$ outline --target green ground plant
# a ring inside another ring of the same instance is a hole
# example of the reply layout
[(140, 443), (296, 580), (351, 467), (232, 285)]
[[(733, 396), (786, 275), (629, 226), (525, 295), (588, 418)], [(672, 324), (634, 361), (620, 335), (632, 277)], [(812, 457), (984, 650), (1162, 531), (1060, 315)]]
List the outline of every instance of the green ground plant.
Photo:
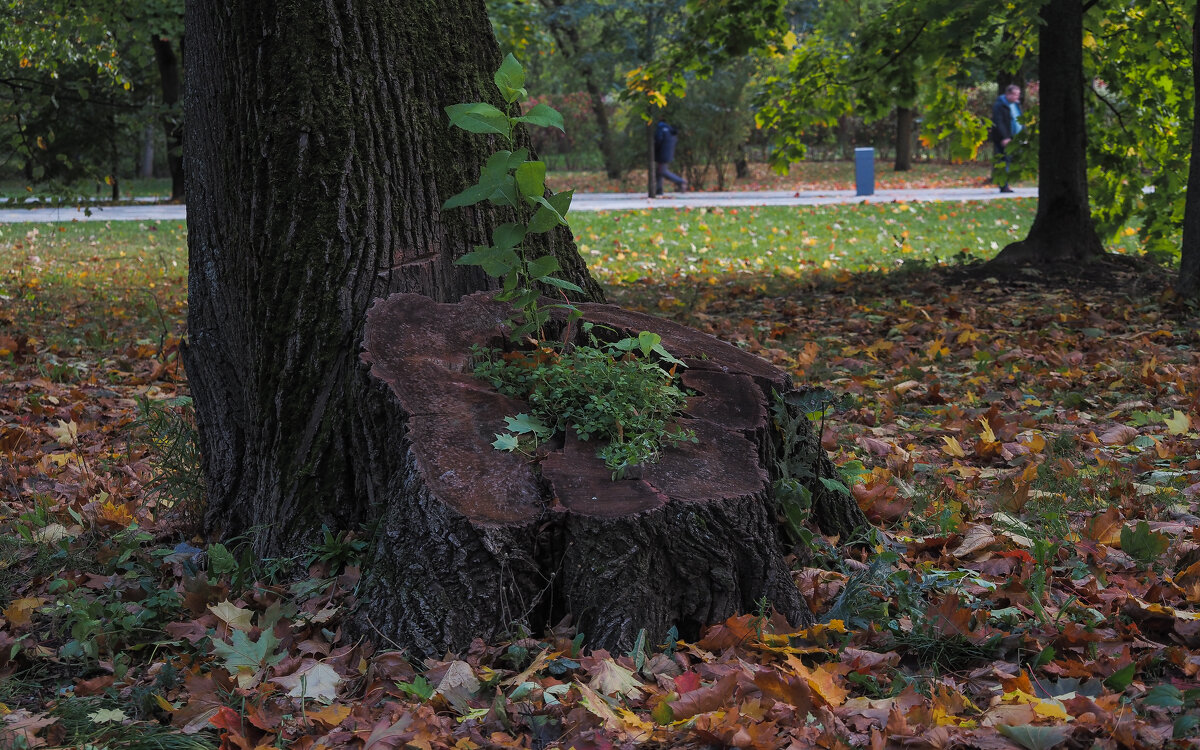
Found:
[(140, 419), (133, 426), (133, 439), (150, 448), (155, 473), (145, 487), (162, 508), (169, 509), (180, 516), (188, 528), (198, 528), (203, 509), (204, 489), (194, 412), (191, 397), (180, 397), (155, 402), (144, 397), (139, 403)]
[[(570, 427), (581, 440), (603, 442), (597, 453), (616, 478), (655, 460), (665, 445), (695, 438), (693, 434), (669, 424), (682, 413), (685, 395), (674, 383), (675, 368), (684, 364), (664, 350), (659, 336), (649, 332), (612, 341), (600, 341), (598, 329), (584, 323), (585, 343), (572, 342), (572, 333), (581, 316), (574, 304), (544, 304), (543, 289), (582, 294), (580, 287), (555, 275), (561, 269), (554, 255), (532, 257), (524, 239), (566, 223), (572, 192), (547, 193), (544, 162), (529, 159), (528, 149), (515, 149), (515, 130), (520, 124), (562, 128), (562, 116), (546, 104), (536, 104), (525, 114), (513, 114), (528, 97), (523, 67), (510, 53), (493, 78), (509, 112), (482, 101), (446, 107), (451, 123), (467, 132), (500, 136), (509, 149), (496, 151), (483, 166), (479, 182), (447, 200), (442, 208), (467, 206), (486, 201), (513, 212), (519, 220), (495, 227), (492, 246), (478, 246), (455, 263), (477, 266), (503, 286), (495, 298), (512, 303), (514, 314), (507, 322), (512, 343), (524, 348), (512, 353), (482, 349), (473, 350), (476, 375), (489, 381), (504, 394), (529, 401), (534, 412), (507, 417), (508, 431), (496, 435), (495, 449), (531, 454), (544, 441)], [(566, 311), (566, 325), (561, 341), (547, 336), (554, 308)]]

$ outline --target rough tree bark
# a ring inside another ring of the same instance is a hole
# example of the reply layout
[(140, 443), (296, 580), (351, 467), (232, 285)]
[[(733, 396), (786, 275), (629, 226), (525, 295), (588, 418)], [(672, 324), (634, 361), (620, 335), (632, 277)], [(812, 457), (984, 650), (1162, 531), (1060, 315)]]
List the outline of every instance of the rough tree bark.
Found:
[(912, 167), (912, 149), (914, 114), (914, 109), (910, 107), (896, 107), (896, 151), (894, 167), (894, 171), (909, 171)]
[[(1185, 298), (1200, 298), (1200, 127), (1194, 119), (1187, 192), (1186, 196), (1181, 251), (1181, 264), (1175, 286), (1176, 293)], [(1193, 54), (1192, 63), (1194, 92), (1197, 112), (1200, 112), (1200, 46), (1200, 2), (1197, 2), (1193, 26)]]
[(990, 263), (1002, 265), (1081, 263), (1103, 257), (1105, 253), (1091, 217), (1086, 175), (1083, 61), (1082, 63), (1083, 0), (1050, 0), (1041, 10), (1042, 24), (1039, 29), (1040, 108), (1038, 165), (1039, 173), (1039, 196), (1037, 214), (1026, 238), (1005, 247)]
[[(502, 530), (480, 533), (473, 517), (437, 493), (478, 454), (497, 455), (489, 446), (433, 442), (428, 423), (439, 411), (405, 400), (421, 383), (453, 384), (467, 376), (401, 367), (372, 376), (361, 356), (365, 340), (378, 367), (380, 347), (408, 345), (428, 328), (417, 321), (490, 284), (475, 268), (452, 265), (455, 258), (490, 239), (490, 228), (506, 218), (483, 206), (442, 214), (442, 201), (472, 183), (495, 144), (449, 127), (445, 105), (496, 98), (491, 76), (501, 60), (481, 0), (341, 0), (335, 4), (304, 0), (217, 0), (187, 4), (185, 175), (189, 207), (189, 342), (184, 357), (196, 409), (207, 489), (206, 532), (215, 535), (250, 534), (262, 556), (289, 551), (311, 540), (322, 523), (342, 530), (378, 520), (363, 617), (384, 636), (422, 653), (465, 648), (472, 637), (494, 637), (510, 624), (504, 616), (524, 617), (534, 629), (568, 608), (590, 627), (593, 645), (620, 645), (639, 621), (657, 626), (674, 616), (680, 626), (747, 608), (747, 597), (767, 596), (797, 621), (806, 615), (789, 587), (764, 483), (699, 516), (714, 537), (739, 540), (727, 565), (719, 555), (704, 570), (711, 583), (671, 597), (640, 621), (614, 603), (624, 592), (611, 586), (586, 597), (572, 579), (627, 580), (599, 574), (633, 561), (652, 578), (668, 571), (658, 543), (680, 545), (687, 536), (676, 528), (643, 524), (639, 514), (600, 521), (584, 513), (574, 514), (574, 557), (546, 555), (562, 535), (523, 520), (519, 537)], [(535, 253), (550, 251), (591, 300), (603, 299), (565, 229), (559, 229)], [(637, 545), (642, 556), (596, 547), (587, 524), (659, 529)], [(813, 507), (828, 527), (845, 530), (865, 520), (851, 500), (817, 494)], [(405, 315), (371, 330), (367, 310), (401, 292), (420, 302)], [(505, 495), (530, 485), (477, 486), (485, 515), (504, 514)], [(572, 482), (574, 463), (559, 467), (560, 482)], [(714, 453), (698, 461), (720, 458), (722, 441), (709, 441)], [(821, 453), (819, 470), (832, 477), (835, 469)], [(562, 599), (559, 586), (578, 592), (579, 600)], [(475, 404), (464, 386), (457, 406)], [(430, 473), (430, 455), (446, 470)]]
[[(186, 169), (190, 252), (188, 376), (195, 397), (209, 498), (206, 526), (212, 534), (262, 528), (255, 542), (260, 553), (285, 551), (322, 523), (353, 529), (389, 482), (403, 475), (402, 415), (358, 360), (366, 312), (374, 299), (399, 291), (420, 292), (443, 302), (488, 286), (480, 272), (453, 266), (453, 259), (488, 239), (496, 218), (489, 210), (460, 210), (446, 219), (440, 203), (475, 180), (489, 146), (482, 139), (450, 129), (444, 105), (493, 98), (491, 75), (501, 60), (481, 0), (446, 2), (355, 0), (336, 3), (223, 1), (187, 4)], [(570, 279), (600, 298), (565, 229), (551, 239)]]
[(185, 190), (183, 168), (183, 125), (175, 108), (179, 102), (182, 89), (178, 58), (171, 40), (156, 34), (151, 40), (159, 73), (163, 103), (169, 110), (163, 114), (161, 121), (166, 135), (168, 167), (172, 182), (171, 200), (182, 202), (185, 198)]

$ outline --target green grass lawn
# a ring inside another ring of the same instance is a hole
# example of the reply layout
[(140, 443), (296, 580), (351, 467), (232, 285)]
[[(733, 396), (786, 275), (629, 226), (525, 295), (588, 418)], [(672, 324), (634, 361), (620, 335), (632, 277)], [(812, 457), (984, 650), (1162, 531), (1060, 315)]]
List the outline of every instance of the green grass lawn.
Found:
[(165, 339), (181, 333), (186, 305), (186, 226), (183, 221), (161, 222), (112, 221), (98, 222), (0, 224), (0, 334), (6, 323), (15, 323), (23, 333), (68, 351), (79, 348), (81, 342), (133, 344), (144, 338), (147, 325)]
[[(32, 184), (17, 180), (2, 180), (0, 184), (0, 205), (9, 202), (23, 203), (32, 198), (41, 203), (55, 203), (64, 202), (72, 204), (80, 200), (101, 201), (106, 202), (111, 199), (111, 186), (102, 182), (81, 182), (58, 190), (46, 185)], [(122, 178), (118, 185), (122, 200), (131, 200), (143, 198), (154, 198), (160, 200), (169, 200), (171, 193), (171, 180), (167, 178)]]
[[(1002, 246), (1025, 237), (1036, 211), (1036, 198), (972, 203), (931, 202), (856, 204), (821, 206), (657, 209), (621, 212), (571, 213), (570, 224), (583, 257), (598, 280), (607, 287), (628, 283), (691, 279), (712, 283), (732, 277), (773, 275), (793, 278), (808, 274), (893, 270), (923, 263), (947, 263), (991, 258)], [(1128, 230), (1108, 245), (1110, 250), (1121, 253), (1137, 253), (1137, 233)]]
[[(900, 203), (791, 207), (663, 209), (570, 214), (570, 222), (581, 253), (595, 276), (617, 302), (654, 308), (655, 304), (634, 297), (676, 294), (679, 288), (747, 283), (755, 286), (841, 280), (858, 271), (879, 272), (989, 258), (1006, 244), (1025, 236), (1037, 207), (1034, 198), (974, 203)], [(22, 321), (23, 332), (69, 351), (86, 338), (129, 344), (145, 335), (133, 333), (150, 325), (163, 340), (182, 335), (186, 303), (186, 228), (184, 222), (113, 222), (0, 225), (0, 320)], [(1137, 231), (1128, 230), (1108, 246), (1115, 252), (1137, 253)]]
[[(1035, 198), (973, 203), (887, 203), (789, 207), (667, 208), (619, 212), (575, 212), (569, 220), (580, 251), (596, 278), (606, 287), (685, 281), (713, 284), (755, 277), (794, 280), (804, 277), (836, 278), (842, 274), (864, 271), (886, 272), (922, 264), (942, 264), (991, 258), (1002, 246), (1025, 236), (1036, 209)], [(12, 305), (52, 305), (69, 319), (77, 314), (83, 323), (95, 323), (94, 305), (103, 304), (106, 312), (153, 309), (164, 286), (184, 286), (186, 269), (186, 231), (184, 222), (112, 222), (0, 225), (0, 294)], [(1109, 244), (1110, 251), (1137, 253), (1137, 231), (1129, 228)]]

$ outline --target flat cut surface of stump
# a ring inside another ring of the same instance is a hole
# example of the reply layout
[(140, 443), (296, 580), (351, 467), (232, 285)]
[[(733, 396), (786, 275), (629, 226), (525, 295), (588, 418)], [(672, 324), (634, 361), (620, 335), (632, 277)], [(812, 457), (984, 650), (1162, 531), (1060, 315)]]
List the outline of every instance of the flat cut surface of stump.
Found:
[[(628, 648), (642, 628), (659, 643), (673, 625), (685, 637), (696, 636), (702, 626), (754, 608), (762, 596), (795, 625), (812, 620), (784, 562), (770, 487), (769, 397), (789, 388), (788, 376), (766, 362), (707, 335), (670, 322), (604, 305), (580, 304), (585, 320), (615, 329), (617, 338), (647, 330), (661, 335), (663, 347), (687, 363), (682, 383), (691, 390), (682, 426), (694, 430), (699, 442), (672, 446), (635, 478), (613, 481), (593, 442), (581, 442), (570, 431), (537, 459), (495, 450), (491, 445), (509, 417), (528, 410), (526, 404), (503, 396), (470, 374), (471, 345), (503, 348), (510, 307), (477, 293), (456, 304), (440, 304), (419, 295), (392, 295), (369, 311), (364, 355), (373, 375), (388, 384), (409, 420), (402, 446), (414, 471), (386, 500), (375, 594), (368, 598), (367, 617), (403, 645), (428, 652), (464, 648), (472, 638), (497, 634), (515, 621), (536, 629), (571, 613), (593, 647)], [(422, 545), (436, 554), (414, 553)]]

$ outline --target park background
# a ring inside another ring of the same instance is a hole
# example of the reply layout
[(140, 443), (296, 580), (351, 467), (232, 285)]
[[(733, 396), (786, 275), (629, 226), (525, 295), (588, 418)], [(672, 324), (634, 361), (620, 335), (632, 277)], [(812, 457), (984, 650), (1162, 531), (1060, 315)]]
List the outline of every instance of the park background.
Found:
[[(674, 318), (761, 356), (804, 382), (852, 396), (818, 417), (822, 440), (873, 527), (869, 539), (828, 538), (799, 523), (792, 573), (820, 624), (795, 633), (763, 611), (732, 618), (690, 644), (651, 635), (626, 653), (591, 652), (571, 629), (521, 633), (423, 661), (346, 635), (370, 536), (362, 529), (324, 529), (307, 549), (260, 559), (249, 539), (199, 535), (205, 500), (190, 393), (179, 352), (187, 337), (187, 233), (183, 221), (22, 224), (0, 226), (0, 481), (4, 496), (0, 694), (7, 746), (318, 746), (886, 746), (1052, 747), (1066, 743), (1134, 747), (1192, 743), (1200, 716), (1196, 678), (1198, 371), (1194, 309), (1172, 291), (1182, 255), (1193, 111), (1192, 8), (1164, 4), (1089, 3), (1083, 19), (1088, 184), (1097, 231), (1109, 253), (1138, 260), (1075, 276), (1034, 268), (1009, 274), (977, 265), (1028, 234), (1039, 208), (1036, 199), (774, 208), (662, 208), (569, 216), (576, 247), (612, 302)], [(849, 149), (874, 146), (880, 187), (995, 187), (985, 123), (999, 85), (1022, 83), (1029, 126), (1013, 170), (1018, 185), (1037, 186), (1040, 67), (1035, 12), (968, 2), (605, 3), (551, 1), (488, 4), (498, 44), (525, 62), (531, 95), (563, 112), (566, 130), (530, 133), (553, 189), (645, 191), (648, 115), (681, 128), (678, 164), (694, 190), (823, 190), (852, 187)], [(11, 2), (3, 12), (3, 191), (13, 204), (86, 204), (145, 198), (182, 200), (182, 5), (176, 2), (112, 3)]]

